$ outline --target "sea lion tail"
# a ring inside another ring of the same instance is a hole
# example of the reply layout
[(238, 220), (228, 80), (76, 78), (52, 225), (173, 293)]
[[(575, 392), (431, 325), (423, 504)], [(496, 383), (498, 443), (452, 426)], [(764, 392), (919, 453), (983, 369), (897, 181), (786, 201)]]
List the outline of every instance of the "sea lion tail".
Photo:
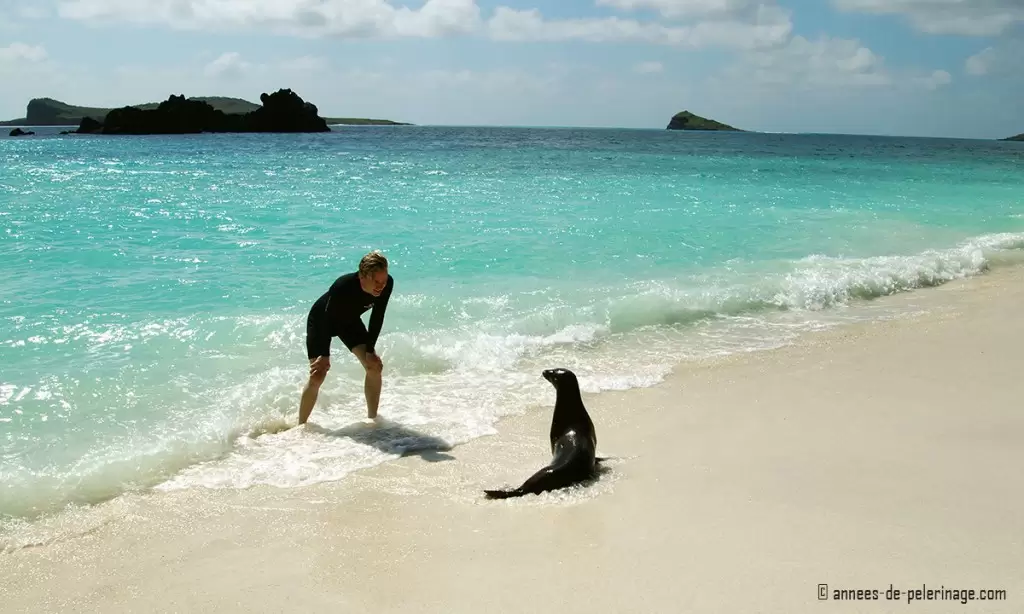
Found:
[(503, 499), (522, 496), (526, 494), (519, 489), (512, 490), (485, 490), (484, 493), (488, 499)]

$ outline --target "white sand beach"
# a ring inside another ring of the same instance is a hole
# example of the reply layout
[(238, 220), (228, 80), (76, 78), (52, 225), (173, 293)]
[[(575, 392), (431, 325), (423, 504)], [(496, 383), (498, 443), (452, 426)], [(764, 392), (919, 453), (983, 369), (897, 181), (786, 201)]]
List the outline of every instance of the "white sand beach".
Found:
[[(568, 492), (504, 501), (484, 501), (481, 489), (516, 484), (548, 461), (548, 406), (500, 423), (499, 433), (436, 455), (412, 456), (358, 473), (340, 482), (293, 490), (191, 491), (128, 497), (89, 513), (89, 532), (0, 555), (0, 612), (525, 612), (531, 613), (690, 612), (710, 613), (893, 612), (1024, 612), (1024, 401), (1024, 268), (1016, 266), (975, 279), (881, 300), (914, 304), (926, 312), (909, 318), (815, 333), (786, 348), (680, 367), (666, 382), (651, 388), (584, 396), (598, 429), (599, 453), (611, 457), (610, 470), (593, 486)], [(907, 593), (922, 588), (1006, 591), (1000, 601), (968, 601)], [(877, 599), (834, 601), (835, 590), (878, 590)], [(828, 601), (819, 601), (819, 584), (828, 584)], [(898, 599), (886, 599), (889, 587), (903, 591)]]

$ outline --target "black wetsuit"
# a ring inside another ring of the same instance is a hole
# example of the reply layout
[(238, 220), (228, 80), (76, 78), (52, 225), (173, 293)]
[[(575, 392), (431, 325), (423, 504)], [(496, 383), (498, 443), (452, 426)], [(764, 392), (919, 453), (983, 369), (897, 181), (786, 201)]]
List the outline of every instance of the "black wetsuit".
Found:
[[(375, 353), (375, 345), (381, 329), (388, 302), (395, 282), (390, 274), (381, 296), (376, 297), (362, 290), (357, 272), (341, 275), (322, 296), (317, 299), (311, 308), (307, 317), (306, 345), (308, 358), (312, 359), (321, 356), (329, 356), (331, 340), (334, 336), (339, 337), (349, 350), (360, 344), (365, 344), (368, 352)], [(361, 315), (372, 308), (368, 330), (361, 319)]]

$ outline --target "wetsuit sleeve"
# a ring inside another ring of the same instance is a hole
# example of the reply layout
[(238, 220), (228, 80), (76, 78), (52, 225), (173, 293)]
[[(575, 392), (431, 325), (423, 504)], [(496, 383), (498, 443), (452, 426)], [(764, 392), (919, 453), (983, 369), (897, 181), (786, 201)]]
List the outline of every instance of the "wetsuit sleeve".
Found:
[(368, 329), (367, 352), (371, 353), (375, 353), (375, 345), (381, 330), (388, 303), (393, 289), (394, 283), (393, 278), (389, 275), (387, 286), (377, 302), (376, 301), (372, 310)]

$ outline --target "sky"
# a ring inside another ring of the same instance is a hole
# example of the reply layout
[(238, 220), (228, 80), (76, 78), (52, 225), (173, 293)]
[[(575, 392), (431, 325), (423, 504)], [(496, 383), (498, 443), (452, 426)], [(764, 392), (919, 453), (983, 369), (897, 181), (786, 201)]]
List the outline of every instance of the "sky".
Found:
[(663, 129), (674, 113), (686, 110), (748, 130), (976, 138), (1001, 138), (1024, 132), (1024, 0), (0, 0), (0, 119), (23, 117), (29, 98), (48, 97), (83, 106), (111, 107), (165, 100), (170, 94), (234, 96), (257, 102), (261, 93), (289, 87), (317, 106), (322, 116), (383, 118), (424, 125), (588, 126)]

